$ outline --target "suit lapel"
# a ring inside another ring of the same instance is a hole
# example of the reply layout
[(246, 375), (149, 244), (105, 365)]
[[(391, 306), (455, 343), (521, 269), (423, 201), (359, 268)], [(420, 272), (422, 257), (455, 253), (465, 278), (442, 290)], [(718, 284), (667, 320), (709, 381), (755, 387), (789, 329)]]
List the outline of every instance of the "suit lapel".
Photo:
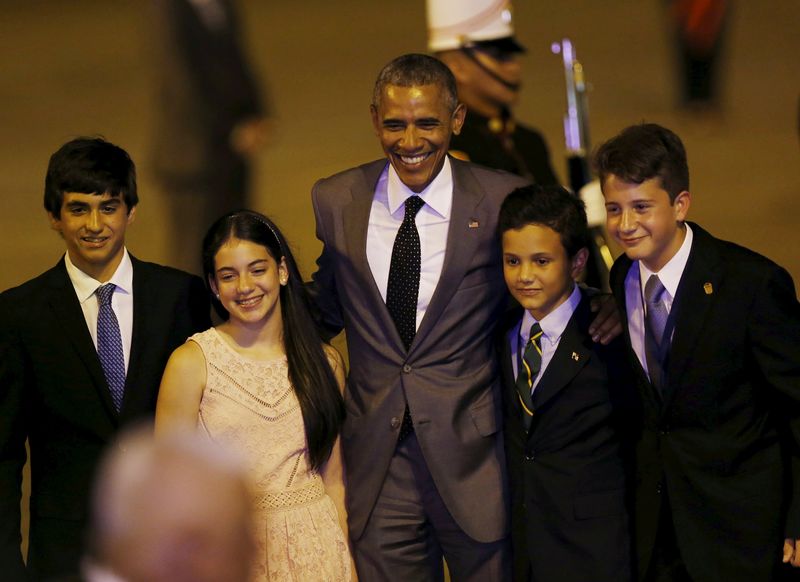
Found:
[[(520, 318), (515, 318), (516, 323), (503, 335), (502, 348), (500, 356), (500, 364), (502, 377), (507, 379), (504, 385), (507, 392), (506, 397), (511, 405), (514, 419), (521, 419), (523, 412), (517, 392), (516, 385), (516, 377), (514, 373), (513, 363), (513, 359), (517, 357), (519, 325), (522, 315), (520, 312)], [(521, 421), (518, 426), (522, 427)]]
[(690, 360), (696, 344), (702, 336), (707, 314), (714, 300), (713, 289), (719, 289), (722, 282), (722, 274), (711, 236), (695, 224), (690, 223), (693, 233), (693, 240), (690, 255), (680, 281), (672, 307), (676, 323), (667, 362), (667, 392), (664, 396), (666, 409), (675, 398), (675, 383), (683, 374), (685, 367)]
[(573, 379), (588, 362), (592, 354), (589, 337), (587, 333), (590, 317), (589, 302), (584, 295), (564, 331), (554, 354), (533, 393), (533, 401), (535, 414), (573, 380)]
[(362, 290), (364, 300), (368, 305), (367, 311), (382, 321), (381, 326), (392, 334), (396, 345), (405, 352), (401, 339), (376, 283), (369, 264), (366, 250), (369, 219), (376, 186), (382, 172), (388, 164), (387, 159), (364, 165), (361, 177), (351, 188), (351, 201), (343, 209), (342, 217), (347, 249), (347, 255), (360, 280), (365, 282), (365, 286)]
[(157, 283), (149, 280), (147, 272), (138, 260), (131, 255), (133, 274), (133, 318), (131, 347), (125, 385), (125, 391), (121, 411), (125, 410), (125, 406), (137, 384), (138, 372), (141, 369), (147, 338), (151, 337), (148, 329), (147, 306), (152, 304), (157, 298), (151, 299), (150, 295), (156, 293), (158, 288)]
[(444, 261), (440, 278), (410, 350), (411, 353), (422, 342), (433, 327), (460, 285), (478, 247), (488, 235), (483, 231), (489, 223), (486, 209), (481, 206), (484, 195), (479, 185), (469, 170), (468, 165), (451, 159), (453, 178), (453, 200)]
[(650, 382), (649, 378), (632, 346), (627, 309), (625, 281), (633, 262), (623, 254), (617, 259), (612, 272), (611, 282), (612, 292), (617, 303), (620, 314), (627, 357), (639, 381), (648, 391), (648, 399), (654, 404), (657, 409), (661, 408), (661, 398), (657, 391)]
[(48, 282), (49, 288), (48, 301), (60, 328), (60, 332), (74, 348), (85, 366), (90, 377), (94, 388), (110, 417), (115, 420), (117, 416), (100, 361), (80, 305), (62, 259), (60, 263), (52, 271)]

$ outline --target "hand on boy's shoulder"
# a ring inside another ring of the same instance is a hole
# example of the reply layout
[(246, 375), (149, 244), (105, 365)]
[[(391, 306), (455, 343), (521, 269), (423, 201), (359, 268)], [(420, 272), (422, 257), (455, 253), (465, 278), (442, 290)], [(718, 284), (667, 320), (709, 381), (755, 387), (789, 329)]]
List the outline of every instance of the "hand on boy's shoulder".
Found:
[(621, 317), (615, 301), (612, 295), (603, 293), (592, 288), (590, 304), (590, 308), (592, 312), (597, 314), (589, 327), (589, 332), (592, 337), (593, 341), (607, 345), (614, 339), (621, 335), (622, 331)]

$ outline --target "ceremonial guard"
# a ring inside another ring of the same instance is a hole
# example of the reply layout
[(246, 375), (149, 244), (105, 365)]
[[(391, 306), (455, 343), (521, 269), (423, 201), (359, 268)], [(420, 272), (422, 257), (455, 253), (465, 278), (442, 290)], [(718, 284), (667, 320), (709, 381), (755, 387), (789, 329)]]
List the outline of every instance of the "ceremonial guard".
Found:
[(450, 154), (482, 165), (515, 173), (542, 185), (551, 185), (559, 182), (551, 166), (548, 149), (543, 137), (538, 131), (517, 123), (511, 110), (518, 100), (521, 70), (517, 55), (525, 50), (514, 37), (510, 1), (490, 2), (483, 0), (428, 0), (427, 6), (429, 49), (452, 70), (457, 82), (459, 98), (467, 107), (468, 113), (460, 135), (453, 136)]

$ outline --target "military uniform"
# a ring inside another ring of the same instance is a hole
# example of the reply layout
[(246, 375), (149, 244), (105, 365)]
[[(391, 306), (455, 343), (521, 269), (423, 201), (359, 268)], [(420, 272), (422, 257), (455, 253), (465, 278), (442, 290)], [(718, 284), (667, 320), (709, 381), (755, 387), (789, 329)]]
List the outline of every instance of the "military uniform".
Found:
[(461, 133), (453, 136), (451, 143), (451, 152), (457, 157), (462, 157), (481, 165), (510, 172), (528, 178), (541, 185), (558, 185), (559, 181), (551, 166), (548, 148), (542, 135), (538, 132), (509, 120), (504, 123), (499, 119), (488, 119), (472, 112), (468, 111)]

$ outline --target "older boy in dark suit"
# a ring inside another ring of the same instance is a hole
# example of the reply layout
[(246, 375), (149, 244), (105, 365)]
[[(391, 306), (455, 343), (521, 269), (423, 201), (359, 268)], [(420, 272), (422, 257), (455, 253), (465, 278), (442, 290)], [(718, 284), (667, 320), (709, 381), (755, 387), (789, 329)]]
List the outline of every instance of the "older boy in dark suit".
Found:
[(605, 346), (594, 343), (588, 331), (591, 318), (588, 296), (574, 283), (587, 263), (587, 218), (582, 202), (561, 187), (526, 186), (511, 193), (501, 207), (497, 229), (502, 238), (503, 268), (506, 284), (525, 312), (514, 312), (502, 338), (500, 363), (504, 381), (505, 440), (512, 505), (511, 511), (515, 574), (516, 581), (538, 580), (623, 582), (631, 578), (631, 563), (628, 513), (626, 509), (626, 471), (620, 422), (630, 380), (622, 376), (626, 368), (620, 341)]
[(78, 574), (91, 479), (102, 450), (122, 426), (153, 414), (161, 376), (169, 354), (191, 334), (210, 326), (207, 296), (200, 279), (177, 270), (137, 260), (125, 248), (125, 230), (133, 221), (138, 200), (134, 164), (124, 150), (101, 139), (77, 138), (64, 145), (51, 157), (46, 177), (44, 202), (52, 227), (62, 235), (67, 252), (57, 265), (36, 278), (0, 295), (0, 518), (0, 576), (5, 580), (26, 580), (26, 571), (20, 551), (20, 481), (26, 457), (25, 440), (29, 440), (32, 482), (27, 576), (33, 580), (60, 578)]
[(636, 370), (642, 406), (641, 433), (636, 444), (635, 535), (640, 579), (669, 580), (767, 582), (779, 575), (782, 560), (800, 566), (800, 549), (795, 546), (800, 533), (800, 469), (797, 446), (800, 434), (800, 309), (791, 277), (782, 267), (748, 249), (717, 239), (686, 218), (690, 204), (688, 163), (682, 141), (671, 131), (652, 123), (629, 127), (598, 149), (595, 162), (606, 201), (608, 229), (625, 250), (611, 272), (612, 288), (623, 315), (630, 362)]

